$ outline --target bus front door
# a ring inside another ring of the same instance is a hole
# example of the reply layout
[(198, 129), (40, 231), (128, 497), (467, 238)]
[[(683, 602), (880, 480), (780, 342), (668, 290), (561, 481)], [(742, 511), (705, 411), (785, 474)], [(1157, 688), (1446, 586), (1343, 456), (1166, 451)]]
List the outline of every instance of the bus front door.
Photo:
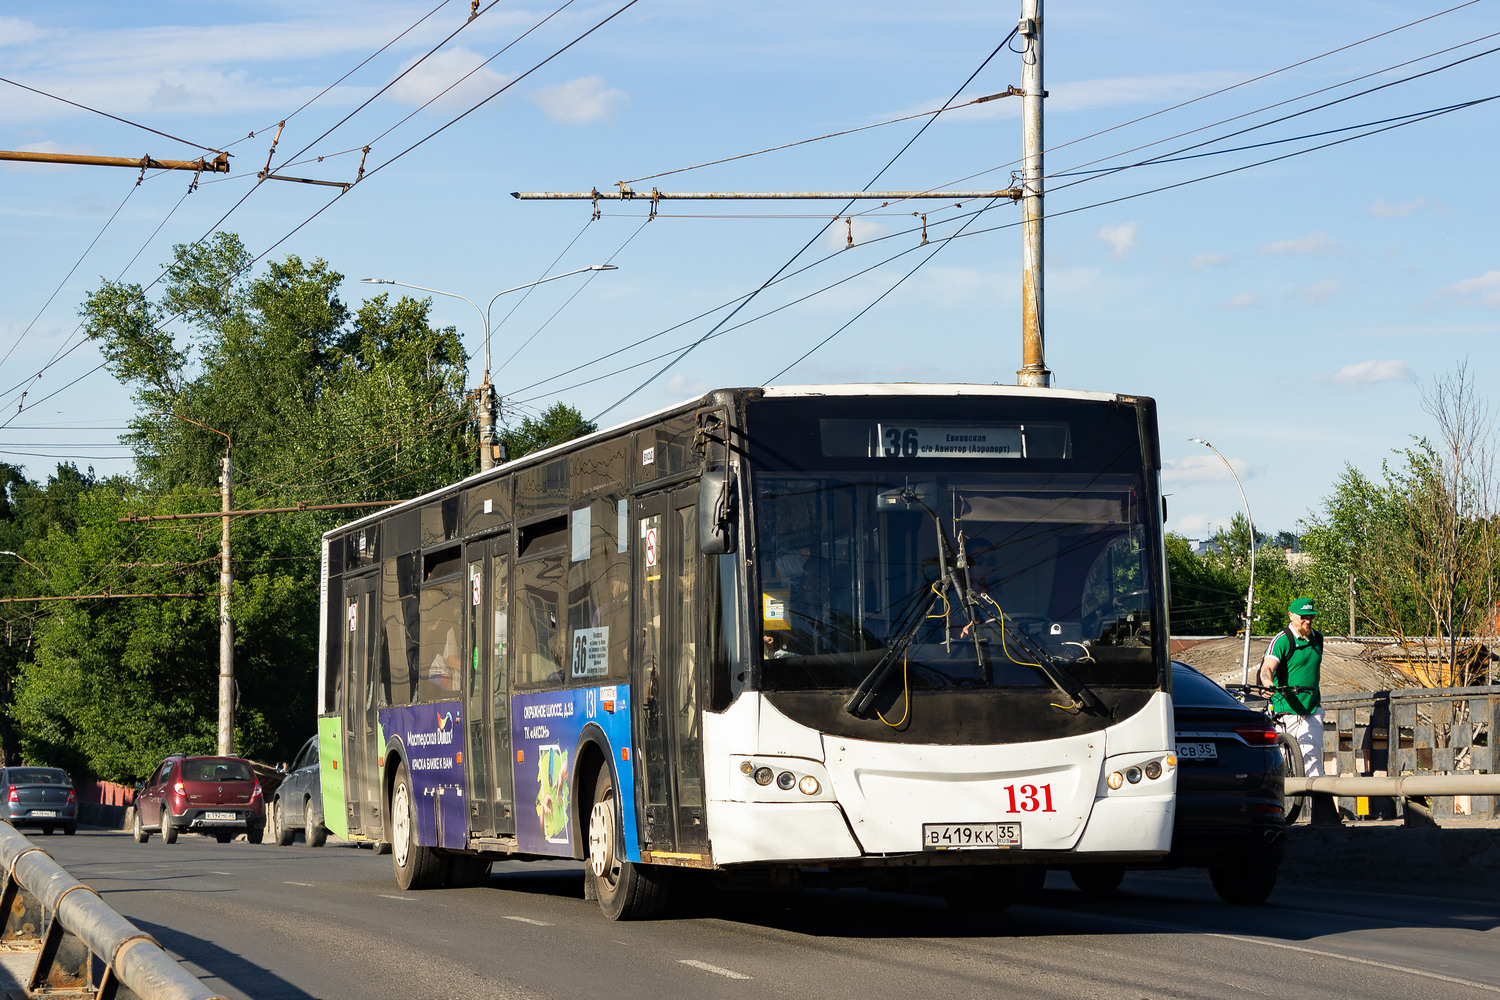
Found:
[(635, 501), (635, 575), (636, 597), (634, 688), (638, 708), (636, 738), (641, 764), (638, 802), (643, 848), (654, 853), (708, 854), (705, 808), (701, 724), (703, 678), (698, 657), (702, 645), (698, 609), (697, 490), (695, 486)]

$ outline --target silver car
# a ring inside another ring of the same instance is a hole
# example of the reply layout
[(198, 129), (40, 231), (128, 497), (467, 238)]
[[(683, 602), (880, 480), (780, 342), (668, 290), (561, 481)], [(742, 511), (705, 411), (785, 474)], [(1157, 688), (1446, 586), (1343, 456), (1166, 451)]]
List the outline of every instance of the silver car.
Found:
[(43, 835), (51, 835), (58, 827), (69, 836), (76, 832), (78, 806), (76, 793), (68, 773), (58, 768), (30, 766), (0, 767), (0, 794), (3, 798), (0, 818), (18, 828), (23, 826), (40, 827)]
[(320, 778), (318, 736), (313, 736), (307, 740), (292, 763), (279, 765), (277, 769), (285, 777), (274, 793), (268, 808), (268, 840), (280, 846), (290, 845), (298, 829), (303, 829), (307, 846), (320, 848), (326, 841), (328, 831), (325, 827)]

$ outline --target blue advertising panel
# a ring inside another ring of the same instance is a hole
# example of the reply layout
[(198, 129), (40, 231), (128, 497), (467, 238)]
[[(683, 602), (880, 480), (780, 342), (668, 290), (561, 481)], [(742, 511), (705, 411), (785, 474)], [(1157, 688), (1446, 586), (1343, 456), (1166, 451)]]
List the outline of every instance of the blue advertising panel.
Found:
[(466, 848), (468, 835), (463, 756), (463, 702), (446, 702), (383, 708), (377, 711), (384, 736), (399, 738), (406, 748), (408, 772), (412, 786), (416, 823), (416, 840), (419, 845), (458, 848)]
[[(543, 855), (569, 856), (574, 812), (589, 813), (588, 802), (576, 811), (571, 801), (573, 772), (579, 741), (585, 727), (593, 723), (604, 733), (616, 780), (616, 797), (622, 812), (626, 859), (639, 862), (630, 720), (630, 685), (612, 685), (520, 695), (512, 699), (512, 744), (515, 750), (514, 769), (517, 838), (522, 852)], [(578, 789), (580, 795), (592, 795), (592, 789)]]

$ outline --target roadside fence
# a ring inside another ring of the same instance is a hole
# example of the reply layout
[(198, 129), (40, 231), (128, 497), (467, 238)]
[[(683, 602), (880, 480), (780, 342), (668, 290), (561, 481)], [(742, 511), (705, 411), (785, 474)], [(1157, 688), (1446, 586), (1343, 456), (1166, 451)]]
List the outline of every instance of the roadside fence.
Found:
[[(1405, 818), (1409, 821), (1499, 820), (1500, 787), (1495, 740), (1500, 713), (1500, 684), (1481, 687), (1428, 689), (1416, 688), (1345, 694), (1326, 694), (1321, 698), (1325, 716), (1324, 779), (1314, 779), (1308, 790), (1334, 792), (1341, 817), (1350, 820)], [(1350, 783), (1347, 778), (1402, 779), (1398, 781)]]
[(0, 894), (0, 952), (36, 952), (36, 959), (29, 978), (21, 984), (28, 997), (85, 998), (92, 1000), (224, 1000), (176, 963), (156, 941), (109, 908), (93, 889), (77, 881), (48, 855), (9, 825), (0, 822), (0, 862), (4, 867), (4, 884)]

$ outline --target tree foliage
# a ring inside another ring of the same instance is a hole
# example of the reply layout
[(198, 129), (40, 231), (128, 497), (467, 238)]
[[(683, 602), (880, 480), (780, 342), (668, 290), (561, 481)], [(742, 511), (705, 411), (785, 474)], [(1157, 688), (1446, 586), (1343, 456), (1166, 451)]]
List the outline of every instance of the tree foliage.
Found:
[[(169, 750), (210, 750), (217, 744), (219, 520), (120, 523), (128, 515), (218, 511), (221, 460), (232, 455), (235, 509), (401, 500), (473, 473), (477, 463), (476, 417), (466, 391), (465, 355), (455, 329), (430, 327), (427, 300), (375, 298), (353, 312), (337, 296), (342, 276), (324, 263), (290, 256), (253, 275), (239, 238), (222, 233), (199, 245), (177, 248), (163, 292), (153, 301), (140, 286), (105, 281), (82, 304), (85, 327), (138, 406), (128, 437), (136, 455), (136, 477), (99, 482), (67, 466), (42, 489), (11, 475), (0, 515), (0, 534), (13, 527), (31, 560), (47, 568), (47, 577), (27, 579), (30, 594), (190, 594), (157, 600), (113, 597), (39, 605), (27, 612), (29, 651), (19, 658), (5, 751), (121, 781), (144, 775)], [(237, 752), (260, 757), (289, 756), (312, 728), (320, 534), (361, 511), (352, 510), (236, 517), (232, 527)]]
[(1357, 629), (1397, 638), (1405, 656), (1405, 669), (1418, 683), (1428, 686), (1459, 686), (1485, 682), (1500, 590), (1500, 512), (1496, 508), (1492, 421), (1464, 365), (1437, 380), (1423, 396), (1424, 406), (1438, 424), (1438, 440), (1419, 438), (1384, 463), (1378, 482), (1348, 466), (1305, 536), (1314, 560), (1314, 586), (1330, 607), (1346, 607), (1353, 589)]

